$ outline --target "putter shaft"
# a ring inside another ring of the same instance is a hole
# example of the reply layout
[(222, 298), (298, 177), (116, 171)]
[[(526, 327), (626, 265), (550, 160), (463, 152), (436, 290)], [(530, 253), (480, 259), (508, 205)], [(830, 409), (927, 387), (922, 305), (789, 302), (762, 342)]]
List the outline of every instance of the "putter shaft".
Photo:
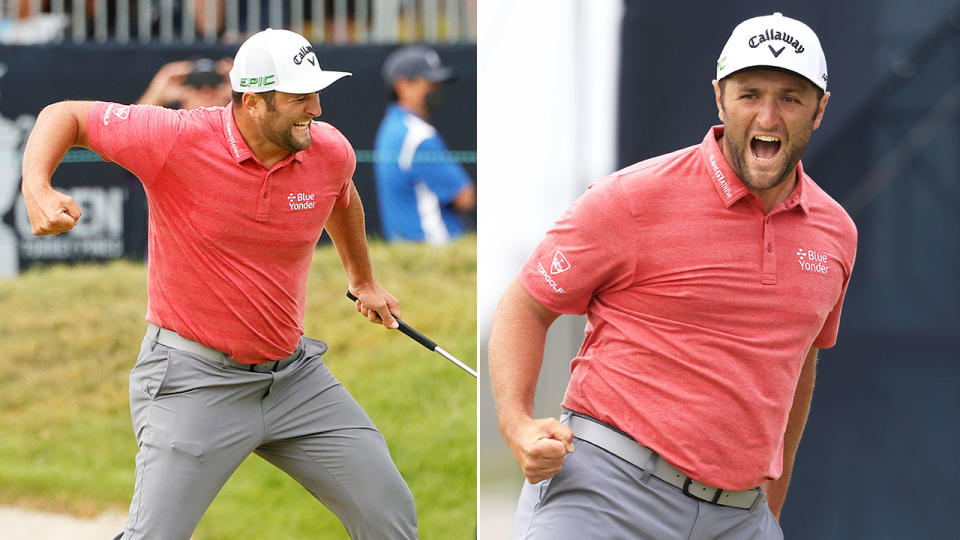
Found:
[[(419, 343), (429, 350), (436, 352), (462, 369), (474, 377), (478, 378), (477, 372), (440, 347), (433, 341), (397, 317), (396, 319), (399, 325), (398, 330)], [(351, 300), (355, 302), (358, 298), (348, 290), (346, 296)]]

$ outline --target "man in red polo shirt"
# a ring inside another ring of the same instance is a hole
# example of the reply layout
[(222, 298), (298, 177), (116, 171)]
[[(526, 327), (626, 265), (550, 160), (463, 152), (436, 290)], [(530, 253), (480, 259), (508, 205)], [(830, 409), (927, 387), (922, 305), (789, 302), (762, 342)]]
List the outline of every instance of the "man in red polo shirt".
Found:
[[(856, 228), (846, 212), (806, 175), (799, 160), (812, 132), (820, 125), (828, 99), (826, 62), (818, 40), (809, 26), (778, 14), (746, 20), (735, 28), (719, 58), (714, 86), (721, 125), (709, 129), (701, 144), (638, 163), (595, 184), (569, 208), (532, 253), (517, 278), (506, 290), (493, 317), (489, 362), (501, 433), (527, 478), (514, 524), (514, 538), (546, 539), (601, 538), (708, 539), (783, 538), (777, 522), (812, 395), (818, 349), (834, 346), (841, 309), (856, 252)], [(547, 329), (561, 313), (586, 314), (585, 340), (573, 362), (560, 420), (532, 417), (533, 397)]]
[(188, 111), (100, 102), (61, 102), (43, 109), (25, 149), (22, 190), (35, 234), (57, 234), (76, 226), (82, 212), (73, 200), (50, 187), (50, 176), (69, 146), (85, 146), (131, 171), (143, 182), (149, 203), (148, 330), (130, 377), (131, 412), (138, 445), (135, 492), (122, 539), (187, 539), (218, 491), (251, 451), (290, 474), (340, 518), (352, 538), (417, 538), (416, 514), (412, 495), (392, 461), (384, 439), (359, 405), (323, 365), (324, 342), (302, 336), (308, 274), (314, 249), (324, 228), (330, 233), (347, 275), (349, 290), (359, 297), (356, 309), (372, 321), (397, 328), (398, 301), (374, 280), (367, 253), (362, 206), (352, 180), (356, 160), (350, 143), (331, 125), (311, 120), (321, 114), (318, 91), (349, 73), (323, 71), (308, 40), (290, 31), (269, 29), (251, 37), (239, 48), (231, 74), (233, 105)]

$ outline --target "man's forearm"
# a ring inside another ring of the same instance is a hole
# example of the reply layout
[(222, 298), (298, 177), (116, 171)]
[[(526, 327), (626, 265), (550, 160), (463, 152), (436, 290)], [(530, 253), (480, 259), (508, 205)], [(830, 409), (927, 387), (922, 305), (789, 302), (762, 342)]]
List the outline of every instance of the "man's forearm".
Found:
[(77, 116), (87, 110), (88, 106), (78, 102), (60, 102), (45, 107), (38, 116), (24, 150), (22, 169), (24, 190), (31, 190), (49, 185), (50, 178), (65, 154), (72, 146), (86, 142), (85, 130)]
[(548, 328), (559, 315), (545, 308), (529, 295), (517, 280), (509, 285), (496, 309), (492, 326), (489, 350), (489, 365), (499, 424), (503, 438), (528, 481), (534, 483), (550, 478), (561, 470), (566, 454), (574, 451), (572, 431), (553, 417), (533, 419), (533, 405), (536, 384), (542, 362), (545, 341)]
[(809, 351), (802, 367), (789, 417), (784, 439), (783, 460), (783, 474), (776, 480), (767, 482), (765, 486), (768, 503), (773, 514), (778, 520), (785, 500), (791, 477), (795, 457), (808, 416), (815, 382), (817, 355), (818, 350), (814, 348)]
[(544, 310), (537, 310), (533, 300), (522, 288), (520, 281), (516, 280), (509, 285), (496, 309), (492, 323), (489, 345), (489, 366), (493, 392), (501, 431), (509, 431), (518, 420), (528, 419), (532, 417), (535, 388), (541, 366), (547, 330), (557, 316)]
[(365, 229), (365, 220), (363, 206), (355, 186), (351, 185), (351, 191), (350, 203), (346, 208), (334, 207), (327, 222), (325, 227), (333, 242), (348, 278), (348, 282), (351, 286), (368, 282), (373, 279), (372, 271), (369, 258)]
[(83, 212), (71, 197), (52, 188), (51, 178), (57, 166), (72, 145), (88, 146), (86, 131), (86, 116), (90, 107), (90, 102), (60, 102), (46, 107), (39, 115), (25, 147), (23, 159), (21, 189), (32, 232), (39, 235), (57, 234), (73, 229)]

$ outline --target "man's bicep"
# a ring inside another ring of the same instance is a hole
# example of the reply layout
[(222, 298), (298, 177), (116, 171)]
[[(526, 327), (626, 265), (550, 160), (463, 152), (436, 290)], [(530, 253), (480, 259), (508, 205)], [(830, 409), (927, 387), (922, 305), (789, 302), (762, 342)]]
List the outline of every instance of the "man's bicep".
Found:
[[(505, 353), (504, 349), (532, 346), (535, 350), (542, 347), (547, 329), (561, 315), (544, 306), (524, 289), (518, 277), (508, 285), (500, 299), (494, 313), (490, 342), (491, 354), (495, 356), (500, 353)], [(530, 356), (535, 359), (540, 360), (535, 354)]]
[(528, 292), (520, 281), (521, 280), (517, 279), (513, 283), (513, 293), (518, 303), (522, 305), (531, 314), (535, 316), (545, 327), (549, 327), (561, 314), (545, 306)]
[(819, 349), (816, 347), (812, 347), (808, 352), (805, 359), (803, 369), (815, 369), (816, 365), (818, 361), (818, 353)]
[(95, 103), (92, 101), (67, 101), (59, 104), (69, 115), (73, 117), (77, 125), (77, 135), (73, 145), (90, 149), (90, 144), (87, 132), (87, 120), (91, 106)]

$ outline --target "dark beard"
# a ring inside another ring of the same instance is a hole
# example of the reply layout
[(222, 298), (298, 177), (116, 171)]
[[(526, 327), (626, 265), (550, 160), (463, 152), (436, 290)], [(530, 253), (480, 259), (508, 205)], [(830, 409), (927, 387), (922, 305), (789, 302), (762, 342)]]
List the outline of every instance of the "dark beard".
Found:
[(290, 152), (295, 152), (308, 149), (313, 141), (308, 128), (307, 135), (307, 141), (303, 142), (297, 140), (292, 133), (292, 128), (281, 131), (279, 130), (268, 133), (267, 138), (276, 145)]
[(755, 189), (770, 189), (779, 185), (787, 179), (788, 175), (796, 166), (799, 161), (802, 154), (803, 148), (795, 148), (791, 150), (785, 149), (781, 149), (786, 153), (784, 165), (777, 173), (775, 182), (768, 186), (760, 187), (750, 173), (746, 163), (747, 153), (750, 151), (749, 146), (745, 149), (734, 144), (731, 137), (725, 137), (724, 143), (727, 145), (727, 149), (733, 157), (734, 161), (733, 165), (734, 171), (744, 184)]

